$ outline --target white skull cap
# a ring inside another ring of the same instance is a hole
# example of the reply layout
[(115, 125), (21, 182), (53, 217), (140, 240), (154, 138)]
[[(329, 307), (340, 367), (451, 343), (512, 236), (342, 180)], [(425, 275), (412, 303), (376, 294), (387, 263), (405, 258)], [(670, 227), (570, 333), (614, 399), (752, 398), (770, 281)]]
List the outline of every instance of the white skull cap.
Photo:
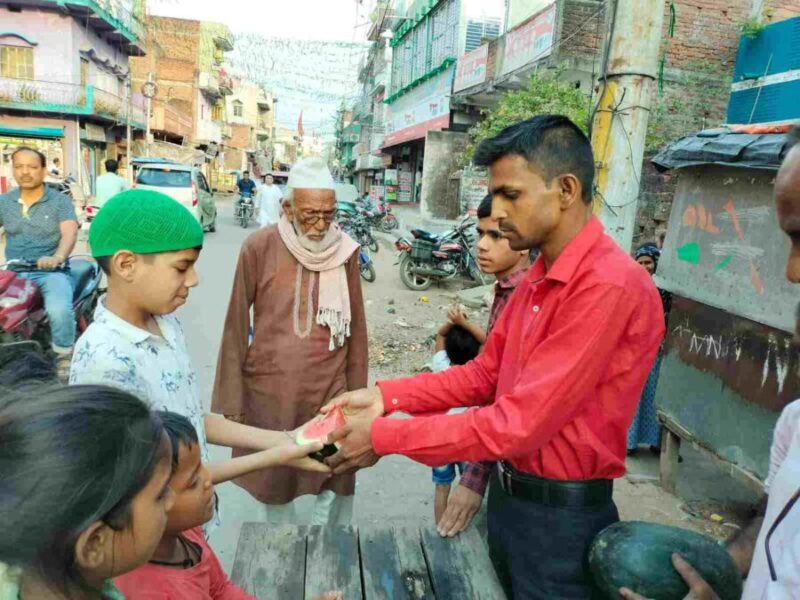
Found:
[(291, 169), (288, 177), (287, 188), (298, 189), (319, 189), (334, 190), (334, 182), (332, 176), (325, 160), (321, 157), (316, 156), (304, 158), (297, 162)]

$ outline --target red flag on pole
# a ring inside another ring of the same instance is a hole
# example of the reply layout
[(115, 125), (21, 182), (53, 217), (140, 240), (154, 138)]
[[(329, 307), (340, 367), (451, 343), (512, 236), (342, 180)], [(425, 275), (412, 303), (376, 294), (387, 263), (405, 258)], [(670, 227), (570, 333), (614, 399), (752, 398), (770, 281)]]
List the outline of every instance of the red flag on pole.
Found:
[(304, 137), (304, 131), (302, 119), (303, 119), (303, 111), (301, 110), (298, 121), (297, 129), (299, 138), (300, 137)]

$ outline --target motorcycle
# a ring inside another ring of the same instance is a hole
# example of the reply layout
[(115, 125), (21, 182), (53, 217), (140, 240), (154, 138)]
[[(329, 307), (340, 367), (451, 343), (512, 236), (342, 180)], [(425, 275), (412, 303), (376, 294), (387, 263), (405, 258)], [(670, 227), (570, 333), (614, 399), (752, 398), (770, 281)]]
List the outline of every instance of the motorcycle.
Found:
[(397, 219), (392, 213), (391, 208), (388, 204), (384, 204), (383, 209), (373, 212), (365, 212), (367, 222), (370, 227), (378, 228), (386, 234), (399, 227), (399, 223)]
[(412, 230), (413, 241), (402, 237), (396, 241), (395, 246), (399, 253), (400, 278), (409, 289), (417, 291), (427, 290), (435, 281), (451, 279), (459, 275), (466, 276), (474, 280), (480, 285), (488, 284), (488, 278), (480, 271), (474, 249), (475, 241), (474, 222), (471, 217), (465, 217), (459, 225), (439, 237), (427, 231), (419, 229)]
[[(30, 280), (20, 277), (18, 273), (38, 271), (37, 263), (12, 259), (0, 267), (0, 345), (4, 350), (12, 345), (33, 346), (37, 352), (48, 355), (51, 351), (51, 338), (45, 310), (43, 297), (35, 284)], [(59, 270), (70, 274), (74, 283), (73, 307), (78, 335), (82, 334), (93, 321), (95, 308), (104, 291), (100, 286), (103, 274), (99, 266), (89, 255), (73, 255)]]
[(366, 247), (373, 252), (378, 252), (379, 248), (378, 242), (373, 235), (366, 218), (362, 215), (358, 215), (348, 220), (341, 221), (340, 224), (343, 230), (363, 247)]
[(359, 264), (360, 274), (363, 279), (368, 282), (374, 282), (376, 278), (376, 272), (373, 263), (369, 254), (363, 247), (359, 251)]
[(236, 211), (236, 217), (243, 228), (247, 229), (253, 216), (255, 208), (252, 196), (247, 196), (241, 195)]

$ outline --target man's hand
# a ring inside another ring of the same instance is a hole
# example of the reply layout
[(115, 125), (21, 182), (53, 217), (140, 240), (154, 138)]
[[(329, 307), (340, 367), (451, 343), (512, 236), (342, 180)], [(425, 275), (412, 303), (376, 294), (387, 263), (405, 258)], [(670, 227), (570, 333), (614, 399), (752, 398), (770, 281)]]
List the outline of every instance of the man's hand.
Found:
[[(692, 566), (677, 554), (672, 554), (672, 562), (674, 567), (684, 580), (689, 587), (689, 592), (684, 600), (720, 600), (719, 598), (709, 585)], [(620, 598), (627, 600), (648, 600), (648, 599), (626, 588), (620, 589)]]
[(336, 443), (340, 446), (338, 453), (327, 459), (326, 463), (332, 468), (335, 474), (339, 474), (374, 465), (380, 459), (373, 451), (371, 439), (371, 430), (373, 421), (384, 414), (383, 399), (380, 390), (376, 387), (371, 389), (364, 389), (343, 394), (321, 409), (321, 412), (326, 413), (334, 406), (341, 406), (346, 416), (347, 422), (344, 426), (330, 434), (329, 439), (331, 443)]
[(441, 519), (437, 525), (438, 534), (443, 537), (453, 537), (466, 530), (479, 510), (483, 500), (483, 496), (462, 485), (458, 485), (455, 490), (448, 499), (446, 509)]
[(320, 409), (320, 413), (327, 414), (333, 407), (340, 406), (348, 417), (365, 409), (376, 411), (380, 408), (380, 412), (377, 416), (383, 416), (383, 399), (379, 388), (376, 386), (372, 388), (365, 388), (345, 393), (335, 398)]
[(57, 256), (50, 256), (46, 257), (41, 257), (37, 262), (37, 267), (42, 270), (52, 271), (60, 267), (64, 262), (64, 258)]

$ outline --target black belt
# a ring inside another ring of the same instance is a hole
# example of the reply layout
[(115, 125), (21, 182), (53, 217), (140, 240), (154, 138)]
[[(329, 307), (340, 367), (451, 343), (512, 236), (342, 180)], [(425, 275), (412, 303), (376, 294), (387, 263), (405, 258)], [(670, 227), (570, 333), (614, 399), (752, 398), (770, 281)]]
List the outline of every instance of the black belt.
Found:
[(604, 506), (611, 501), (613, 492), (613, 480), (602, 479), (581, 481), (565, 481), (545, 479), (529, 474), (521, 473), (505, 462), (499, 462), (498, 474), (500, 485), (504, 492), (512, 497), (548, 506), (555, 506), (581, 508), (591, 508)]

